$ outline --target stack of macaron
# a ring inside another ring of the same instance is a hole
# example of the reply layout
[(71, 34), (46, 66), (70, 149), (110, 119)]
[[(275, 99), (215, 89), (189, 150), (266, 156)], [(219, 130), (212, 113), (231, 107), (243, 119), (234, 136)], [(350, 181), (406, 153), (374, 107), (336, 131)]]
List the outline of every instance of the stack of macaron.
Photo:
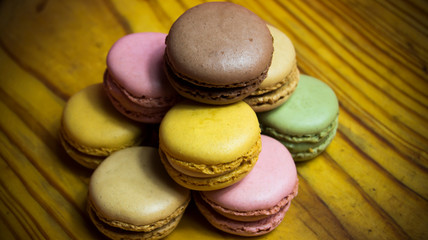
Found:
[(285, 34), (242, 6), (226, 2), (210, 2), (195, 6), (184, 13), (173, 23), (168, 34), (149, 32), (129, 34), (116, 41), (109, 51), (103, 82), (87, 87), (71, 97), (64, 109), (59, 139), (69, 155), (81, 165), (95, 170), (89, 184), (87, 207), (90, 218), (99, 231), (113, 239), (158, 239), (167, 236), (178, 224), (192, 197), (200, 212), (210, 224), (222, 231), (241, 236), (254, 236), (266, 234), (275, 229), (282, 221), (298, 191), (298, 180), (295, 162), (313, 158), (321, 153), (332, 141), (338, 125), (338, 103), (335, 94), (325, 83), (312, 77), (299, 73), (293, 44)]

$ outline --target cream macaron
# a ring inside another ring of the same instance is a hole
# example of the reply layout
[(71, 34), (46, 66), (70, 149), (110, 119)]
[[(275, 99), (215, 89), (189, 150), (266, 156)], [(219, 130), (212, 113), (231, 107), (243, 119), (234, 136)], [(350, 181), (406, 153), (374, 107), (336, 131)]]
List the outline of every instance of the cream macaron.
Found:
[(116, 152), (107, 158), (94, 172), (90, 179), (87, 206), (88, 213), (91, 219), (100, 232), (112, 239), (160, 239), (171, 233), (178, 224), (190, 200), (190, 191), (176, 184), (168, 175), (160, 162), (158, 150), (152, 147), (130, 147)]
[(289, 98), (296, 88), (299, 80), (299, 71), (297, 65), (296, 54), (294, 46), (290, 39), (283, 32), (271, 25), (267, 25), (274, 40), (273, 41), (274, 50), (271, 63), (266, 77), (256, 91), (250, 94), (251, 95), (244, 99), (256, 112), (262, 112), (274, 109), (284, 103)]

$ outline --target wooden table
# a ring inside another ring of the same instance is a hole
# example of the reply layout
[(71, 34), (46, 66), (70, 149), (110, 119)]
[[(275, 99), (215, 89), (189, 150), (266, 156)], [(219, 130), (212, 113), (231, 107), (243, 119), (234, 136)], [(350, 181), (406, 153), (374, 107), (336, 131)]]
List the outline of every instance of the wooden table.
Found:
[[(276, 1), (237, 1), (286, 33), (294, 43), (301, 72), (314, 76), (329, 84), (334, 90), (340, 101), (340, 122), (337, 134), (331, 145), (322, 155), (311, 161), (297, 164), (300, 182), (299, 193), (281, 225), (273, 232), (259, 239), (428, 239), (428, 233), (428, 41), (428, 3), (424, 0), (356, 0), (320, 1), (281, 0)], [(0, 239), (68, 239), (104, 239), (88, 219), (85, 210), (87, 187), (91, 172), (73, 162), (65, 153), (57, 139), (63, 105), (71, 95), (88, 85), (102, 81), (106, 54), (113, 43), (121, 37), (132, 32), (154, 31), (167, 33), (172, 23), (187, 9), (203, 1), (83, 0), (64, 1), (58, 0), (19, 1), (3, 0), (0, 4)], [(217, 231), (207, 223), (192, 204), (187, 210), (181, 224), (167, 239), (233, 239), (237, 237)]]

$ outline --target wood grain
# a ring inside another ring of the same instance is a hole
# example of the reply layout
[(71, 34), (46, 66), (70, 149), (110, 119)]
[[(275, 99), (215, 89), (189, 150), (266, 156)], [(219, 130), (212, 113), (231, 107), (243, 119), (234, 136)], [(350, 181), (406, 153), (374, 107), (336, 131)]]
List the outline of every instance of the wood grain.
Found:
[[(273, 232), (258, 239), (428, 239), (428, 44), (428, 3), (423, 0), (397, 0), (371, 1), (339, 0), (335, 1), (295, 0), (272, 1), (232, 1), (246, 7), (287, 34), (295, 45), (300, 71), (320, 79), (332, 87), (340, 101), (339, 130), (331, 145), (322, 155), (311, 161), (297, 164), (300, 183), (299, 193), (281, 225)], [(63, 1), (58, 0), (22, 1), (5, 0), (0, 3), (0, 239), (104, 239), (88, 219), (85, 209), (87, 186), (91, 172), (72, 161), (65, 153), (58, 140), (58, 132), (63, 106), (70, 96), (84, 87), (102, 81), (106, 54), (113, 43), (122, 36), (134, 32), (153, 31), (167, 33), (172, 23), (187, 9), (203, 2), (198, 0), (165, 1), (135, 0), (86, 0)], [(191, 203), (180, 225), (167, 239), (233, 239), (237, 237), (220, 232), (211, 227)]]

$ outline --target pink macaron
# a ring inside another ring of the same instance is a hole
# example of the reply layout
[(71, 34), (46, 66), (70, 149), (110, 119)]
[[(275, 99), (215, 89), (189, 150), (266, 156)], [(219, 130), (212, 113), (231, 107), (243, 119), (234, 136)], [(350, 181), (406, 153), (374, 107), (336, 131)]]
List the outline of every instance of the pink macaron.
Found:
[(169, 83), (163, 71), (163, 57), (165, 49), (165, 42), (166, 34), (162, 33), (147, 32), (141, 33), (134, 33), (126, 35), (113, 44), (107, 56), (107, 69), (104, 75), (104, 86), (111, 101), (117, 110), (126, 116), (136, 121), (148, 123), (159, 123), (165, 114), (175, 103), (179, 96)]
[(288, 150), (278, 141), (268, 136), (262, 135), (262, 149), (257, 162), (253, 169), (244, 179), (237, 183), (228, 187), (219, 190), (195, 192), (194, 197), (197, 207), (207, 220), (215, 227), (221, 230), (232, 234), (244, 236), (253, 236), (262, 235), (270, 232), (278, 226), (282, 221), (286, 212), (289, 209), (291, 200), (297, 195), (298, 189), (298, 178), (295, 164)]

